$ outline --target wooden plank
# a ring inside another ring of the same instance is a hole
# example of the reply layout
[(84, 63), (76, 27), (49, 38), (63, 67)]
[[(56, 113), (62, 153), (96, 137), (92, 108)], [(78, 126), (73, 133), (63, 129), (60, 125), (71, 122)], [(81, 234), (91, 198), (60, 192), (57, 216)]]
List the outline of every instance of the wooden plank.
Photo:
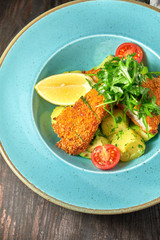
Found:
[(57, 1), (51, 0), (41, 0), (43, 1), (35, 0), (0, 0), (0, 34), (1, 38), (0, 45), (0, 56), (4, 50), (12, 39), (25, 25), (38, 16), (44, 12), (56, 6), (65, 2), (67, 1), (65, 1), (55, 0)]

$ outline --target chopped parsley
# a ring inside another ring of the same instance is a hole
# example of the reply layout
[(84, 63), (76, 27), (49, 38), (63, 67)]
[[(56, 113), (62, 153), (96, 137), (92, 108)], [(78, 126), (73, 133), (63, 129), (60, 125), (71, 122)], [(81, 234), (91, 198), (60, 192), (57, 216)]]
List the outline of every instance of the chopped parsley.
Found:
[(112, 127), (111, 132), (114, 132), (115, 130), (115, 128), (113, 128)]
[(116, 123), (121, 123), (122, 121), (121, 115), (120, 117), (119, 115), (116, 119)]
[(143, 146), (139, 144), (138, 143), (138, 148), (143, 148)]
[(121, 130), (115, 135), (117, 136), (117, 140), (124, 134), (123, 130)]

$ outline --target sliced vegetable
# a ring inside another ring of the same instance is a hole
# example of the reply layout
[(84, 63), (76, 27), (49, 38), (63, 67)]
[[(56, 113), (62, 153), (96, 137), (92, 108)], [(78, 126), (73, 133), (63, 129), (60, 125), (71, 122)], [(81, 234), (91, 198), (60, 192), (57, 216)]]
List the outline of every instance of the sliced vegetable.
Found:
[(85, 151), (81, 153), (80, 154), (81, 157), (83, 157), (91, 159), (91, 154), (96, 147), (99, 146), (104, 146), (110, 143), (109, 139), (105, 138), (107, 137), (99, 136), (97, 135), (94, 139), (90, 144), (86, 150), (87, 151)]
[(125, 58), (128, 56), (126, 55), (137, 54), (134, 57), (134, 59), (138, 61), (139, 64), (142, 60), (143, 56), (143, 52), (141, 48), (137, 45), (133, 43), (127, 42), (128, 43), (124, 43), (119, 46), (116, 51), (115, 55), (116, 57), (120, 57), (120, 60), (123, 56)]
[(102, 170), (108, 170), (114, 167), (119, 162), (120, 158), (120, 152), (117, 147), (113, 146), (115, 145), (107, 144), (109, 145), (101, 146), (97, 146), (94, 150), (91, 155), (91, 159), (94, 165), (98, 168)]
[(56, 119), (65, 108), (64, 106), (57, 106), (57, 108), (56, 106), (51, 114), (51, 124), (55, 124), (56, 123)]
[(103, 60), (104, 61), (100, 63), (96, 68), (96, 69), (103, 68), (104, 68), (105, 63), (110, 61), (115, 57), (111, 55), (109, 55)]

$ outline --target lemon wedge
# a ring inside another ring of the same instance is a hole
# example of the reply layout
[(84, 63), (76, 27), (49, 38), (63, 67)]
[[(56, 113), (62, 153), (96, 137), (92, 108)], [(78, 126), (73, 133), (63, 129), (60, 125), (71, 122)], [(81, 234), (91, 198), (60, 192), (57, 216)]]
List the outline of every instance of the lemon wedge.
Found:
[[(35, 85), (35, 88), (38, 94), (47, 101), (53, 104), (60, 105), (73, 105), (80, 97), (85, 95), (91, 88), (91, 86), (93, 82), (92, 78), (84, 74), (80, 73), (62, 73), (64, 74), (59, 74), (48, 77), (42, 80)], [(89, 83), (90, 81), (91, 85)]]

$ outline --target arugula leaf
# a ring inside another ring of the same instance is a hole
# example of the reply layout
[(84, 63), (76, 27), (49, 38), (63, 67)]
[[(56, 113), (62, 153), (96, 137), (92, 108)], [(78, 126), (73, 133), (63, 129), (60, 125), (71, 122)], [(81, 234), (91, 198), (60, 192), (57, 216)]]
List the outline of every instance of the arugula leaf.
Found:
[[(146, 119), (147, 115), (148, 116), (152, 117), (152, 114), (159, 115), (160, 113), (160, 107), (156, 103), (156, 98), (153, 94), (152, 98), (149, 93), (150, 89), (143, 87), (142, 84), (148, 78), (152, 79), (153, 72), (149, 74), (148, 68), (134, 60), (133, 55), (128, 55), (126, 59), (117, 57), (115, 57), (111, 60), (105, 63), (103, 68), (97, 74), (99, 81), (93, 86), (98, 92), (104, 96), (105, 100), (103, 104), (106, 111), (110, 113), (114, 120), (116, 127), (116, 121), (114, 118), (112, 111), (107, 110), (105, 107), (106, 104), (110, 104), (112, 110), (115, 103), (121, 103), (125, 105), (127, 110), (128, 109), (133, 113), (137, 115), (140, 120), (141, 117), (148, 133), (148, 125)], [(159, 73), (158, 71), (154, 74)]]

